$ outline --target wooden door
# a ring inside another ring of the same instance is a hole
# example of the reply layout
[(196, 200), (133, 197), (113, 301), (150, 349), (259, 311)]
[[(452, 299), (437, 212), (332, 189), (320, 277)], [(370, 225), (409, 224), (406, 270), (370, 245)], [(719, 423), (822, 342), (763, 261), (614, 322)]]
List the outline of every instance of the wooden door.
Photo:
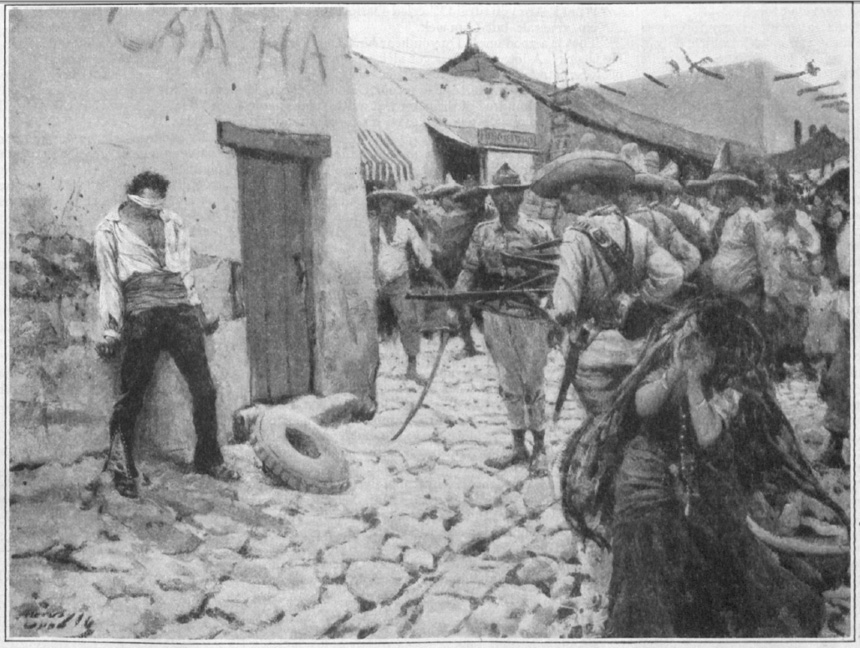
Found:
[(310, 285), (312, 264), (309, 232), (308, 165), (298, 159), (244, 150), (237, 152), (241, 222), (240, 226), (249, 355), (251, 374), (251, 397), (254, 402), (277, 402), (312, 391), (313, 323)]

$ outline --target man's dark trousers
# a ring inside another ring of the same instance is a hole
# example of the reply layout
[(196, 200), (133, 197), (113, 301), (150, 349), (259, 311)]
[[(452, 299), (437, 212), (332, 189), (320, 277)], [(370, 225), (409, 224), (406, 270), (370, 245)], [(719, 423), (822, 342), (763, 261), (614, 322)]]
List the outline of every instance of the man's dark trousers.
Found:
[(205, 352), (203, 331), (193, 307), (186, 305), (158, 307), (127, 316), (123, 329), (121, 343), (121, 394), (114, 407), (110, 423), (111, 436), (121, 433), (129, 477), (139, 476), (134, 461), (135, 422), (142, 407), (145, 394), (161, 351), (166, 350), (187, 382), (192, 398), (194, 427), (197, 439), (194, 456), (195, 467), (199, 470), (222, 464), (223, 460), (217, 438), (216, 393)]

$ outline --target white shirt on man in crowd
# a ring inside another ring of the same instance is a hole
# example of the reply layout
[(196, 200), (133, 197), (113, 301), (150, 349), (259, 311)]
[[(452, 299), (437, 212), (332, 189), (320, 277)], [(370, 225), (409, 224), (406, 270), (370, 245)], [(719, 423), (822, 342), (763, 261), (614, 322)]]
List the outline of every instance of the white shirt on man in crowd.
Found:
[(384, 228), (380, 223), (378, 265), (378, 275), (380, 284), (384, 285), (408, 273), (409, 268), (407, 253), (407, 244), (411, 246), (421, 265), (429, 269), (432, 265), (432, 255), (415, 228), (408, 219), (397, 216), (395, 223), (394, 234), (391, 240), (389, 241)]

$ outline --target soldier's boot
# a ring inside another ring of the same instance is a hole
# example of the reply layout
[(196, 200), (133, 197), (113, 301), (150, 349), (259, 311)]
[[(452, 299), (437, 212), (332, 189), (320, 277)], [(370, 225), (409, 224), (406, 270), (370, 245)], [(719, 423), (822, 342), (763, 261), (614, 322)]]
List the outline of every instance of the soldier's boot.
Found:
[(529, 469), (530, 476), (535, 477), (543, 477), (549, 475), (549, 469), (547, 456), (545, 448), (545, 435), (544, 431), (532, 431), (533, 439), (533, 445)]
[(460, 333), (464, 343), (463, 354), (467, 357), (473, 357), (479, 355), (480, 353), (476, 347), (471, 332), (471, 326), (470, 326)]
[(490, 458), (485, 461), (485, 465), (491, 468), (499, 470), (503, 470), (516, 464), (526, 464), (529, 460), (529, 454), (525, 444), (525, 430), (512, 430), (513, 442), (513, 448), (508, 452), (499, 456)]
[(408, 356), (405, 378), (414, 382), (422, 386), (426, 385), (427, 379), (417, 373), (417, 360), (416, 356)]

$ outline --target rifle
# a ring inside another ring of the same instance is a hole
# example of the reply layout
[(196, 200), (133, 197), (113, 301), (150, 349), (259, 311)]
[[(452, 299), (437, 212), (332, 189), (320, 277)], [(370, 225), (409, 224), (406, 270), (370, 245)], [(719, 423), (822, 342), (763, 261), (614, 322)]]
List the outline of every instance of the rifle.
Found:
[(492, 300), (515, 299), (525, 299), (550, 293), (552, 289), (546, 288), (535, 288), (533, 289), (512, 289), (472, 291), (441, 293), (408, 293), (405, 299), (428, 301), (449, 302), (459, 304)]
[(551, 288), (533, 288), (531, 289), (513, 289), (470, 291), (443, 293), (407, 293), (406, 298), (425, 301), (446, 302), (453, 305), (467, 305), (477, 308), (487, 309), (492, 308), (491, 303), (510, 303), (527, 311), (527, 315), (515, 315), (508, 312), (510, 316), (540, 319), (557, 326), (554, 318), (539, 304), (539, 298), (551, 292)]

